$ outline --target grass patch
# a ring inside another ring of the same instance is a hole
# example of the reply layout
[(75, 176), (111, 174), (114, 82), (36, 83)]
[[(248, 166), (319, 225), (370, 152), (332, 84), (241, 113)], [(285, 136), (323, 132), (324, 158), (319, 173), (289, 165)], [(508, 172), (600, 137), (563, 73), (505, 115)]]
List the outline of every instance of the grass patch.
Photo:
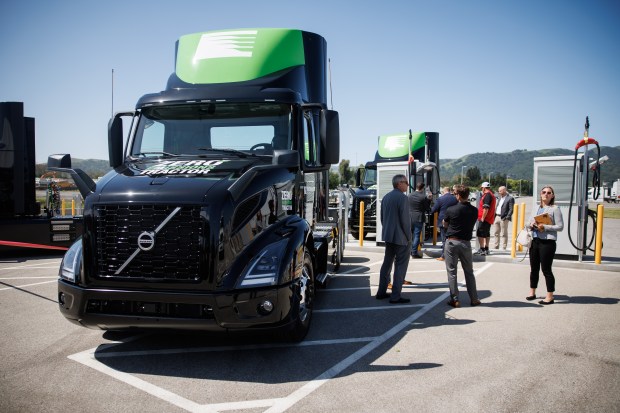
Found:
[(620, 209), (616, 208), (611, 208), (607, 209), (604, 209), (604, 218), (620, 219)]

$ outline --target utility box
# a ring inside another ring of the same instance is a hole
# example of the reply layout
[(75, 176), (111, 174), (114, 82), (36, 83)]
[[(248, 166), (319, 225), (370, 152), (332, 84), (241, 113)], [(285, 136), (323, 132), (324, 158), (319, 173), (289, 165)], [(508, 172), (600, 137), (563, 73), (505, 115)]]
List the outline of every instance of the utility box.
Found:
[(377, 245), (385, 244), (382, 238), (381, 205), (383, 197), (393, 189), (392, 180), (393, 177), (398, 174), (402, 174), (409, 177), (408, 166), (408, 162), (404, 161), (405, 162), (379, 163), (377, 165), (377, 200), (376, 209), (377, 213), (376, 226), (377, 230), (376, 237), (376, 241)]
[[(556, 256), (560, 255), (564, 258), (578, 259), (580, 250), (572, 244), (578, 245), (578, 240), (580, 215), (579, 200), (587, 200), (587, 186), (582, 181), (582, 163), (583, 153), (579, 153), (577, 160), (577, 167), (575, 167), (575, 156), (534, 157), (534, 175), (532, 205), (525, 218), (526, 224), (533, 213), (538, 210), (540, 203), (540, 190), (547, 185), (553, 188), (555, 196), (555, 203), (561, 210), (564, 223), (564, 230), (558, 233)], [(571, 193), (574, 187), (574, 192), (571, 205)], [(591, 234), (594, 229), (590, 226), (589, 233)], [(591, 235), (587, 235), (589, 240)]]

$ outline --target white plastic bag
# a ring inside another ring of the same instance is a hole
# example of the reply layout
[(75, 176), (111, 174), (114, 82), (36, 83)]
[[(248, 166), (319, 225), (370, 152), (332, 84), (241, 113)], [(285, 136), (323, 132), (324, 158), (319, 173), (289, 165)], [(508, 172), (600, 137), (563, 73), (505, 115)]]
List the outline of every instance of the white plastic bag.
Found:
[(524, 247), (529, 249), (531, 247), (532, 239), (532, 235), (530, 230), (524, 227), (525, 228), (521, 229), (517, 235), (517, 243), (518, 243)]

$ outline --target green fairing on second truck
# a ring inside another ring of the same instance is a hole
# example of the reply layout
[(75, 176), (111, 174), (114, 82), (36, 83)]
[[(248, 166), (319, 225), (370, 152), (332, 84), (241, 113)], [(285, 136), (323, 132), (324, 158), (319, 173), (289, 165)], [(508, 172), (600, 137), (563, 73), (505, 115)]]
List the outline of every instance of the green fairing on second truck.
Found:
[[(417, 163), (428, 161), (435, 164), (437, 171), (439, 167), (439, 134), (435, 132), (411, 132), (411, 145), (409, 132), (405, 133), (384, 135), (378, 136), (378, 147), (374, 161), (367, 162), (363, 168), (359, 168), (356, 175), (356, 187), (350, 190), (352, 200), (349, 215), (349, 226), (351, 235), (356, 239), (364, 238), (370, 233), (376, 233), (377, 169), (377, 164), (408, 161), (410, 154)], [(439, 190), (439, 179), (435, 177), (433, 173), (427, 172), (416, 173), (414, 166), (409, 188), (413, 188), (420, 179), (427, 183), (431, 192), (435, 195)], [(363, 200), (364, 204), (364, 233), (360, 236), (360, 204)]]

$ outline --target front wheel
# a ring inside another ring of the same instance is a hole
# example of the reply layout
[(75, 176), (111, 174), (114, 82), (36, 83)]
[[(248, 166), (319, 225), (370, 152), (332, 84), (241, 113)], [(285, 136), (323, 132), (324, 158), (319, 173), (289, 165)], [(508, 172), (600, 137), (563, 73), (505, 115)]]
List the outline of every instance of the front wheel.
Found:
[(303, 340), (309, 331), (314, 303), (315, 288), (314, 281), (314, 272), (311, 258), (308, 252), (305, 252), (303, 266), (301, 275), (296, 281), (293, 288), (293, 300), (292, 311), (295, 319), (292, 327), (286, 332), (285, 337), (287, 341), (298, 342)]

